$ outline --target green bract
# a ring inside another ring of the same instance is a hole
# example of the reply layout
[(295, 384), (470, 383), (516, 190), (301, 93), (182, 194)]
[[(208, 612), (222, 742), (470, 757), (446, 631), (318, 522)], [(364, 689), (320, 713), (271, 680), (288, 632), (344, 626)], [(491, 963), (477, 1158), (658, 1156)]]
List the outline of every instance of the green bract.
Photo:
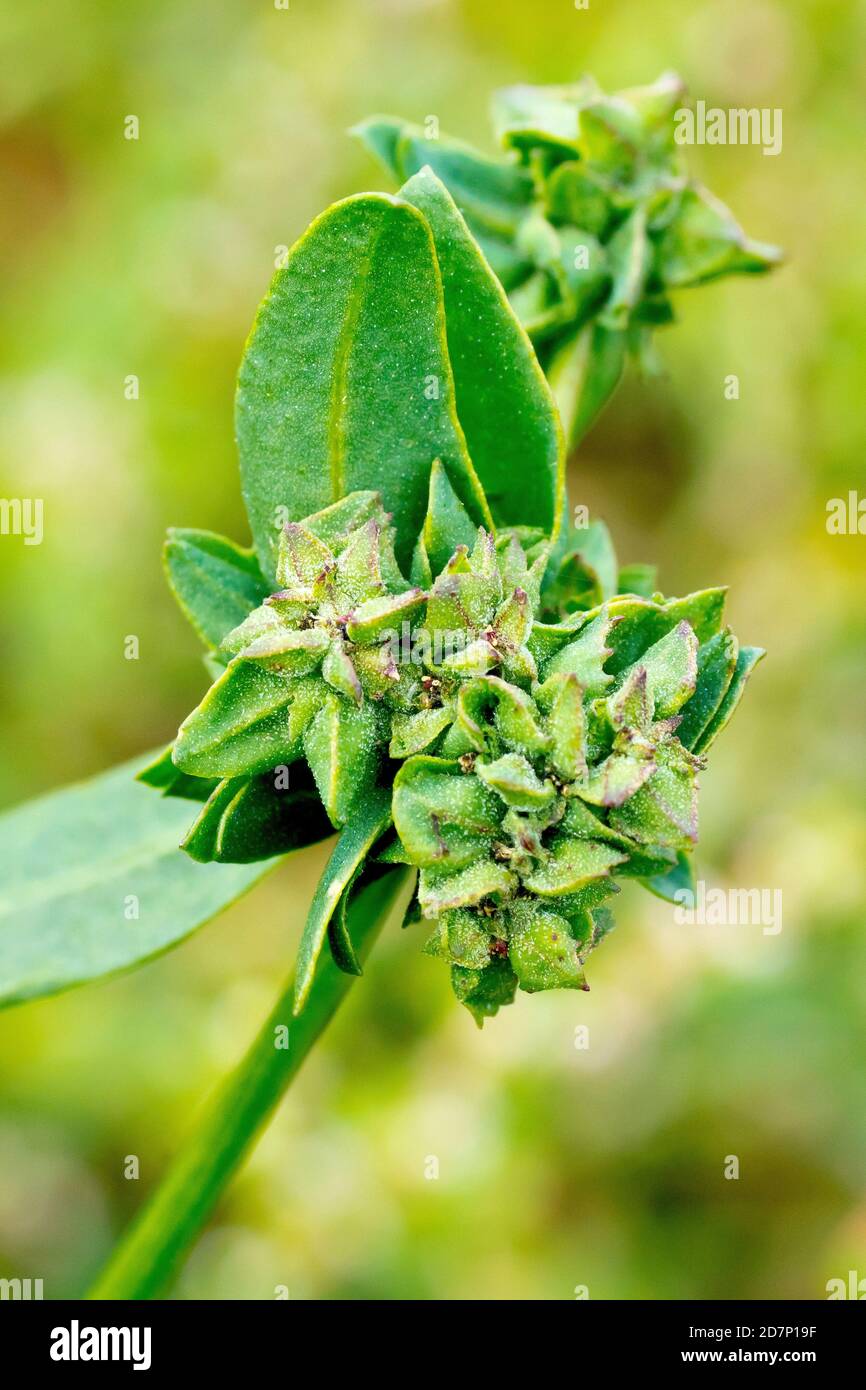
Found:
[(377, 115), (354, 130), (401, 182), (428, 165), (446, 186), (507, 292), (518, 316), (535, 343), (554, 390), (572, 443), (581, 437), (616, 387), (629, 351), (647, 361), (653, 327), (672, 321), (671, 290), (702, 284), (729, 273), (763, 273), (781, 259), (777, 248), (749, 240), (725, 206), (687, 175), (675, 138), (675, 113), (684, 100), (685, 86), (675, 74), (665, 74), (650, 86), (606, 94), (589, 76), (570, 86), (505, 88), (494, 98), (494, 123), (507, 160), (496, 163), (463, 143), (443, 137), (427, 138), (420, 128), (398, 118)]
[[(608, 903), (627, 877), (670, 901), (689, 890), (698, 825), (697, 780), (708, 750), (732, 715), (761, 650), (741, 647), (725, 622), (722, 588), (666, 600), (649, 565), (620, 566), (603, 523), (565, 524), (565, 454), (615, 388), (627, 351), (646, 353), (652, 327), (671, 319), (670, 291), (733, 272), (766, 271), (779, 254), (746, 238), (725, 208), (683, 174), (672, 136), (681, 83), (667, 76), (651, 87), (607, 96), (590, 80), (567, 88), (511, 88), (496, 100), (504, 162), (385, 117), (362, 126), (360, 134), (404, 183), (397, 195), (361, 194), (327, 208), (293, 246), (261, 305), (240, 362), (235, 423), (251, 547), (193, 528), (170, 530), (163, 556), (170, 586), (203, 644), (210, 689), (181, 725), (175, 742), (137, 775), (161, 800), (133, 784), (127, 767), (3, 815), (6, 869), (0, 895), (0, 1005), (33, 998), (135, 965), (178, 942), (262, 877), (270, 860), (339, 832), (309, 907), (293, 978), (242, 1064), (96, 1286), (97, 1297), (148, 1298), (163, 1285), (346, 992), (397, 899), (405, 892), (407, 924), (427, 919), (428, 952), (448, 962), (454, 992), (480, 1023), (522, 991), (585, 987), (584, 961), (613, 925)], [(186, 813), (182, 801), (196, 811), (177, 855)]]

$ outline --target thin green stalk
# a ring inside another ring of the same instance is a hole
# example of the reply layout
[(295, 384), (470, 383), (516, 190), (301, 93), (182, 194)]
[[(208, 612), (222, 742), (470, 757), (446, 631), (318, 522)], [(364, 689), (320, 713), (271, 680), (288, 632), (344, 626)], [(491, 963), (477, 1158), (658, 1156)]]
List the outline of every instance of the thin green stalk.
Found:
[[(340, 971), (330, 958), (322, 960), (302, 1015), (292, 1018), (293, 980), (288, 985), (249, 1051), (215, 1096), (200, 1125), (170, 1167), (159, 1188), (131, 1226), (88, 1295), (92, 1299), (152, 1299), (160, 1293), (203, 1228), (228, 1183), (241, 1166), (293, 1078), (354, 982), (352, 977)], [(362, 889), (348, 911), (353, 940), (362, 958), (371, 949), (406, 881), (406, 871), (394, 870)], [(277, 1047), (278, 1029), (288, 1026), (288, 1047)]]

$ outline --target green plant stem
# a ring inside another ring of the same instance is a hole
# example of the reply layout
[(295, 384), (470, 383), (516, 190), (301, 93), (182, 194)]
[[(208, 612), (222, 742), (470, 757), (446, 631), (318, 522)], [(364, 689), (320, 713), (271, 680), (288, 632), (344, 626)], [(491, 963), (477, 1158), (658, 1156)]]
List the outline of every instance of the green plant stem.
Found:
[[(207, 1221), (226, 1186), (242, 1164), (301, 1065), (354, 982), (353, 977), (341, 972), (329, 957), (321, 963), (302, 1015), (292, 1018), (293, 980), (289, 983), (252, 1046), (211, 1102), (199, 1127), (177, 1157), (153, 1196), (126, 1233), (88, 1295), (92, 1299), (149, 1299), (158, 1296)], [(394, 869), (361, 890), (349, 908), (349, 921), (354, 944), (362, 957), (371, 949), (408, 877), (406, 870)], [(277, 1046), (281, 1028), (288, 1027), (288, 1047)]]

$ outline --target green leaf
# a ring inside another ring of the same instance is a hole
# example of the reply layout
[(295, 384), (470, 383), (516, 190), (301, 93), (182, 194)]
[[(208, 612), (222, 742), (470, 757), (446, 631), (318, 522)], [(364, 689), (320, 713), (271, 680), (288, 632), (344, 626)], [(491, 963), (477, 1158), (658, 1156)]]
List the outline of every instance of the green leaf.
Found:
[(513, 1002), (517, 985), (516, 977), (508, 959), (499, 956), (491, 961), (484, 970), (464, 970), (458, 966), (452, 967), (452, 986), (457, 997), (472, 1014), (479, 1028), (483, 1027), (484, 1020), (495, 1015), (500, 1008)]
[(251, 863), (281, 855), (317, 842), (331, 835), (333, 829), (315, 792), (308, 782), (309, 772), (300, 764), (286, 790), (276, 789), (273, 773), (254, 778), (232, 778), (220, 784), (189, 831), (181, 847), (198, 862)]
[(437, 930), (424, 949), (427, 954), (441, 956), (466, 969), (484, 970), (490, 963), (490, 931), (483, 925), (484, 919), (477, 913), (463, 908), (444, 911), (437, 920)]
[(449, 726), (453, 719), (453, 712), (450, 708), (443, 706), (415, 711), (408, 714), (395, 713), (392, 722), (392, 735), (389, 747), (389, 753), (392, 758), (404, 760), (415, 754), (424, 752)]
[(356, 137), (381, 163), (401, 183), (404, 178), (398, 158), (398, 146), (408, 123), (401, 118), (384, 115), (377, 115), (365, 119), (349, 128), (349, 134)]
[(636, 793), (621, 806), (611, 811), (610, 826), (630, 836), (641, 844), (654, 847), (659, 846), (673, 850), (690, 850), (698, 839), (698, 797), (696, 775), (697, 760), (676, 744), (669, 742), (659, 746), (655, 753), (657, 766), (652, 775)]
[(403, 621), (411, 617), (424, 604), (426, 596), (421, 589), (408, 589), (400, 594), (369, 599), (357, 606), (351, 613), (346, 624), (346, 635), (351, 642), (366, 644), (392, 631), (395, 635), (395, 640), (400, 637), (400, 627)]
[[(692, 628), (699, 643), (707, 642), (722, 627), (727, 589), (718, 587), (695, 592), (682, 598), (657, 603), (637, 597), (621, 596), (614, 599), (603, 608), (613, 622), (609, 638), (612, 654), (606, 668), (616, 676), (635, 663), (647, 649), (684, 621)], [(591, 620), (594, 615), (590, 611), (584, 620)]]
[(677, 212), (659, 241), (656, 251), (657, 264), (665, 284), (676, 287), (695, 286), (732, 273), (764, 273), (780, 263), (782, 255), (778, 248), (749, 239), (727, 207), (700, 185), (694, 185), (683, 190)]
[(546, 185), (547, 211), (554, 221), (582, 228), (596, 237), (602, 236), (610, 219), (612, 206), (600, 183), (589, 173), (579, 161), (565, 161), (554, 169)]
[(569, 448), (574, 449), (594, 423), (618, 386), (624, 371), (627, 353), (627, 334), (621, 330), (607, 327), (597, 322), (590, 322), (557, 345), (547, 365), (547, 375), (558, 407)]
[(576, 797), (570, 797), (567, 803), (565, 814), (558, 828), (562, 832), (580, 839), (601, 840), (618, 848), (628, 851), (635, 847), (628, 837), (613, 830), (592, 810), (588, 804)]
[[(519, 688), (495, 676), (483, 676), (462, 685), (458, 697), (458, 724), (478, 751), (487, 751), (494, 731), (511, 749), (531, 756), (547, 749), (549, 740), (536, 719), (536, 708), (531, 698)], [(493, 730), (488, 722), (491, 711), (493, 715)]]
[(550, 605), (564, 614), (579, 609), (590, 609), (613, 597), (617, 590), (617, 560), (610, 534), (604, 522), (595, 519), (583, 527), (570, 528), (565, 552), (555, 573), (551, 573), (546, 586), (545, 596)]
[(537, 347), (546, 341), (569, 317), (568, 311), (562, 302), (553, 298), (553, 284), (550, 273), (536, 270), (513, 287), (509, 294), (509, 302), (520, 323)]
[(602, 94), (581, 112), (579, 146), (581, 154), (590, 167), (600, 172), (610, 184), (622, 184), (633, 178), (638, 166), (638, 146), (640, 135), (640, 123), (632, 110), (615, 95), (607, 96)]
[(547, 909), (531, 906), (527, 903), (513, 906), (510, 914), (512, 925), (509, 935), (508, 950), (510, 959), (521, 989), (529, 993), (557, 988), (587, 989), (578, 945), (572, 936), (566, 919)]
[[(381, 575), (380, 556), (382, 529), (377, 520), (371, 519), (354, 532), (337, 560), (332, 591), (335, 601), (347, 606), (352, 606), (382, 595), (385, 586)], [(323, 592), (331, 591), (327, 576), (323, 581)]]
[(627, 856), (614, 847), (594, 841), (573, 838), (563, 835), (557, 837), (551, 846), (549, 856), (532, 873), (524, 877), (524, 886), (542, 897), (559, 896), (576, 892), (594, 880), (608, 876), (611, 868), (625, 861)]
[(351, 129), (402, 183), (427, 166), (450, 190), (457, 205), (475, 231), (504, 237), (513, 233), (532, 199), (534, 190), (531, 177), (522, 169), (489, 159), (467, 144), (445, 136), (426, 140), (420, 127), (394, 117), (374, 116)]
[(549, 780), (541, 781), (528, 760), (520, 754), (508, 753), (489, 763), (478, 761), (474, 769), (483, 782), (497, 792), (508, 806), (528, 810), (540, 809), (550, 804), (555, 798), (555, 788)]
[(624, 685), (633, 671), (645, 670), (647, 678), (647, 688), (657, 719), (675, 715), (692, 695), (696, 686), (698, 641), (690, 625), (683, 619), (678, 625), (646, 650), (635, 664), (620, 674)]
[(645, 598), (651, 599), (657, 587), (657, 569), (655, 565), (638, 562), (633, 564), (622, 567), (619, 571), (617, 583), (617, 592), (621, 594), (634, 594)]
[(523, 150), (541, 146), (557, 154), (573, 158), (576, 153), (581, 109), (598, 91), (592, 78), (584, 78), (577, 84), (544, 87), (518, 83), (498, 90), (494, 93), (491, 105), (495, 131), (503, 146)]
[(510, 657), (523, 648), (530, 635), (532, 627), (532, 608), (525, 590), (518, 586), (508, 596), (497, 611), (490, 628), (493, 643), (499, 651)]
[(297, 788), (292, 784), (284, 791), (275, 790), (272, 775), (254, 778), (238, 791), (222, 816), (216, 846), (216, 859), (221, 863), (253, 862), (276, 855), (282, 855), (318, 842), (332, 835), (332, 828), (319, 798), (312, 788), (303, 785), (306, 773), (304, 769), (291, 779), (302, 784)]
[(485, 259), (505, 290), (509, 293), (521, 284), (532, 271), (532, 266), (520, 249), (511, 241), (485, 231), (465, 208), (461, 208)]
[(458, 546), (464, 545), (470, 550), (475, 541), (477, 529), (450, 483), (440, 460), (436, 458), (431, 469), (427, 512), (419, 540), (428, 564), (428, 572), (431, 578), (443, 569)]
[(611, 622), (603, 609), (600, 614), (582, 627), (574, 636), (543, 668), (542, 677), (545, 681), (555, 675), (572, 674), (576, 676), (586, 695), (593, 697), (603, 695), (612, 682), (612, 677), (603, 669), (610, 655)]
[(281, 587), (292, 589), (300, 585), (302, 590), (313, 585), (325, 575), (334, 564), (334, 557), (330, 547), (306, 526), (290, 521), (282, 529), (279, 536), (277, 551), (276, 580)]
[(348, 909), (360, 880), (367, 874), (370, 878), (381, 874), (382, 870), (378, 864), (361, 863), (357, 868), (351, 880), (343, 892), (337, 910), (332, 916), (328, 926), (328, 943), (332, 958), (340, 970), (349, 975), (360, 976), (363, 972), (360, 957), (352, 940)]
[(450, 909), (474, 906), (491, 897), (507, 898), (517, 888), (518, 878), (502, 864), (489, 859), (479, 859), (453, 872), (423, 867), (420, 873), (418, 895), (420, 904), (425, 915), (431, 916)]
[(665, 873), (646, 878), (638, 879), (641, 884), (656, 896), (670, 903), (684, 903), (683, 894), (690, 894), (692, 903), (694, 901), (695, 887), (694, 867), (691, 856), (680, 850), (675, 866)]
[(641, 129), (645, 132), (662, 131), (669, 141), (674, 136), (668, 128), (675, 111), (681, 106), (687, 91), (685, 81), (674, 71), (666, 70), (652, 83), (619, 91), (618, 98), (632, 107), (639, 117)]
[(554, 692), (547, 723), (547, 727), (551, 740), (550, 764), (558, 776), (566, 781), (574, 781), (585, 769), (585, 719), (580, 682), (574, 674), (568, 674), (553, 679), (552, 685)]
[(656, 767), (650, 747), (637, 747), (624, 753), (614, 752), (594, 767), (586, 782), (577, 788), (578, 796), (591, 804), (603, 807), (618, 807), (635, 794), (655, 771)]
[(655, 713), (651, 690), (649, 686), (647, 667), (638, 663), (625, 677), (607, 701), (606, 712), (613, 731), (628, 731), (631, 737), (635, 731), (648, 733)]
[(268, 871), (269, 865), (199, 866), (177, 849), (189, 823), (190, 809), (185, 801), (160, 797), (134, 779), (140, 758), (83, 783), (33, 800), (0, 816), (3, 868), (0, 874), (0, 1004), (11, 1004), (42, 996), (131, 967), (171, 947), (229, 905)]
[(682, 719), (677, 729), (677, 737), (684, 747), (693, 749), (701, 735), (716, 713), (729, 686), (736, 668), (739, 644), (732, 631), (728, 628), (714, 636), (699, 649), (697, 657), (697, 675), (695, 692), (681, 710)]
[(284, 679), (288, 676), (297, 677), (308, 675), (323, 663), (323, 657), (329, 647), (329, 637), (321, 627), (297, 630), (280, 627), (266, 631), (243, 648), (240, 654), (245, 660), (256, 663)]
[(404, 763), (395, 776), (393, 791), (393, 816), (397, 832), (413, 863), (423, 866), (436, 866), (456, 869), (477, 859), (491, 842), (499, 827), (504, 809), (499, 797), (476, 778), (462, 774), (459, 762), (419, 755)]
[(306, 728), (303, 737), (304, 751), (322, 800), (334, 825), (343, 825), (366, 798), (379, 767), (384, 729), (381, 713), (367, 700), (358, 708), (335, 694), (328, 694)]
[(224, 779), (218, 783), (188, 831), (180, 846), (190, 857), (201, 864), (216, 861), (216, 847), (220, 824), (223, 814), (234, 798), (236, 794), (245, 783), (245, 778)]
[(201, 803), (206, 802), (217, 784), (218, 779), (207, 779), (189, 776), (178, 769), (173, 760), (173, 745), (169, 745), (165, 750), (136, 774), (138, 781), (161, 792), (163, 796), (176, 797)]
[(598, 518), (589, 522), (584, 528), (574, 530), (575, 550), (586, 569), (595, 575), (600, 592), (600, 602), (613, 597), (617, 590), (617, 559), (611, 536), (605, 523)]
[(200, 704), (181, 725), (173, 754), (174, 761), (182, 771), (196, 776), (221, 778), (252, 773), (292, 762), (300, 755), (299, 733), (289, 715), (297, 684), (266, 670), (256, 663), (238, 658), (231, 662), (223, 675), (209, 690)]
[(241, 367), (237, 400), (237, 428), (243, 492), (259, 559), (266, 576), (274, 575), (277, 520), (304, 518), (357, 489), (378, 489), (402, 539), (397, 557), (406, 565), (426, 511), (429, 475), (433, 459), (440, 458), (461, 501), (475, 521), (490, 523), (489, 515), (456, 412), (453, 377), (447, 351), (441, 279), (428, 224), (415, 208), (385, 195), (361, 195), (336, 204), (320, 216), (294, 246), (258, 312)]
[(343, 829), (317, 886), (306, 921), (297, 958), (293, 1012), (296, 1017), (301, 1013), (311, 988), (317, 964), (328, 930), (329, 924), (340, 903), (341, 899), (378, 839), (390, 824), (390, 794), (383, 788), (371, 788), (362, 800), (351, 823)]
[(358, 490), (303, 519), (304, 529), (323, 542), (335, 556), (340, 553), (355, 530), (366, 522), (375, 519), (382, 520), (384, 514), (379, 492)]
[(620, 227), (608, 243), (607, 250), (614, 281), (601, 321), (606, 328), (614, 330), (625, 329), (631, 314), (643, 295), (651, 259), (646, 227), (646, 209), (640, 206)]
[(322, 677), (336, 691), (354, 704), (361, 706), (364, 697), (361, 683), (351, 658), (342, 643), (338, 641), (332, 643), (322, 664)]
[(226, 634), (241, 623), (253, 609), (262, 603), (268, 592), (254, 553), (237, 546), (232, 542), (211, 532), (186, 528), (170, 528), (163, 550), (164, 565), (169, 584), (181, 608), (203, 641), (211, 648), (217, 648)]
[(708, 641), (722, 626), (728, 589), (721, 586), (695, 592), (678, 599), (668, 599), (665, 605), (665, 631), (682, 621), (688, 622), (700, 643)]
[(446, 316), (448, 350), (453, 371), (458, 413), (474, 467), (498, 522), (537, 526), (551, 534), (558, 520), (564, 475), (564, 444), (552, 395), (527, 337), (514, 314), (503, 289), (482, 256), (447, 188), (430, 169), (423, 169), (402, 188), (400, 195), (422, 212), (431, 228), (442, 277)]

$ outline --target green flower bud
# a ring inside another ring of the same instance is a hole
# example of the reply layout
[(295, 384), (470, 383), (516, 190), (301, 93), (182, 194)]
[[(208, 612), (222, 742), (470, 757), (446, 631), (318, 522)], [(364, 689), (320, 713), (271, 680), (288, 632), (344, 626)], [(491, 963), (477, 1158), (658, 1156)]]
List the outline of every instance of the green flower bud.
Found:
[(651, 330), (674, 320), (671, 292), (733, 274), (765, 273), (782, 259), (777, 248), (749, 239), (726, 207), (690, 177), (675, 132), (686, 95), (682, 80), (667, 72), (649, 86), (606, 94), (592, 78), (554, 87), (515, 86), (495, 93), (492, 115), (506, 159), (497, 164), (462, 142), (441, 136), (431, 141), (419, 128), (397, 118), (375, 117), (354, 131), (402, 183), (428, 164), (450, 191), (536, 347), (554, 391), (570, 443), (581, 438), (617, 387), (629, 354), (652, 367)]
[[(462, 621), (466, 656), (488, 646), (481, 668), (448, 659), (438, 667), (435, 689), (422, 685), (418, 710), (401, 713), (392, 725), (391, 754), (405, 759), (394, 780), (392, 810), (398, 839), (390, 855), (418, 867), (417, 906), (435, 926), (426, 950), (449, 961), (456, 995), (481, 1023), (520, 989), (587, 988), (583, 962), (614, 923), (604, 903), (619, 890), (618, 879), (632, 876), (663, 895), (683, 880), (684, 856), (697, 842), (697, 775), (705, 763), (703, 753), (729, 716), (742, 689), (735, 679), (741, 656), (735, 636), (723, 626), (724, 592), (710, 589), (676, 600), (614, 593), (589, 609), (576, 608), (555, 624), (535, 622), (527, 590), (519, 584), (529, 565), (517, 537), (497, 541), (482, 531), (471, 553), (459, 546), (432, 586), (426, 619), (437, 631)], [(587, 564), (567, 564), (560, 581), (561, 597), (570, 571), (579, 601), (608, 582)], [(612, 552), (600, 571), (616, 574)], [(747, 652), (743, 667), (749, 670), (758, 654)]]

